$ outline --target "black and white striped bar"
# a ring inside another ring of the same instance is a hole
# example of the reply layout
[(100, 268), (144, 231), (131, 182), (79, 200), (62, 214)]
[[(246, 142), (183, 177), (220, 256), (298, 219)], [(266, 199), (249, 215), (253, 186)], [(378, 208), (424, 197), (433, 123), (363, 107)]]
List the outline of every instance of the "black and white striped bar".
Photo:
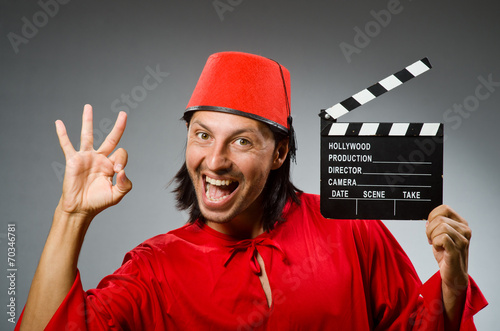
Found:
[(339, 103), (327, 109), (326, 112), (331, 118), (336, 119), (343, 115), (385, 93), (406, 82), (409, 80), (418, 76), (432, 68), (431, 64), (427, 58), (424, 58), (408, 66), (404, 69), (394, 74), (363, 90)]
[(325, 128), (328, 136), (442, 136), (443, 132), (443, 123), (344, 123), (337, 122), (331, 123), (330, 127)]

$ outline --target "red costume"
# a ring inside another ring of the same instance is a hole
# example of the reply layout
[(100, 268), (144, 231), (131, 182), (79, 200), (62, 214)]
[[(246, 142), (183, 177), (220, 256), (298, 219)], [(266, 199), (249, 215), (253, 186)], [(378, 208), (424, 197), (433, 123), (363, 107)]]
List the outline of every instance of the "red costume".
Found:
[[(274, 230), (252, 239), (240, 241), (218, 232), (200, 222), (155, 237), (143, 243), (127, 254), (121, 267), (113, 274), (104, 278), (97, 288), (84, 292), (78, 275), (72, 288), (45, 330), (307, 330), (443, 330), (441, 283), (439, 272), (422, 285), (410, 261), (392, 235), (380, 221), (349, 221), (324, 219), (319, 212), (319, 196), (300, 194), (301, 206), (287, 204), (285, 211), (286, 221), (277, 225)], [(486, 301), (474, 281), (470, 279), (460, 330), (475, 330), (472, 316), (486, 305)], [(260, 271), (256, 258), (257, 251), (264, 261), (272, 292), (272, 307), (268, 306), (258, 275)]]

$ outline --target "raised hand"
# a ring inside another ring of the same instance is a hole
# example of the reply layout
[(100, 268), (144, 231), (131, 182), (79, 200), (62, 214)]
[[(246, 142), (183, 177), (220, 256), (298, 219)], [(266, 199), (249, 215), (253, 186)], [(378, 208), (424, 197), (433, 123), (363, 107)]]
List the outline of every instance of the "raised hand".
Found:
[(446, 285), (450, 287), (458, 290), (466, 288), (468, 280), (468, 253), (469, 243), (471, 236), (471, 231), (466, 220), (464, 219), (448, 206), (443, 205), (434, 209), (429, 215), (426, 232), (430, 243), (433, 247), (433, 252), (440, 269), (441, 276)]
[[(66, 164), (62, 195), (55, 212), (51, 228), (30, 289), (20, 330), (43, 330), (62, 302), (72, 287), (77, 274), (77, 264), (80, 251), (89, 225), (95, 215), (106, 208), (119, 202), (132, 188), (132, 184), (123, 170), (127, 162), (127, 152), (123, 149), (119, 149), (110, 155), (117, 145), (126, 127), (126, 113), (120, 112), (112, 130), (98, 149), (94, 151), (93, 144), (93, 131), (92, 108), (89, 104), (84, 106), (80, 150), (76, 151), (70, 141), (62, 121), (56, 121), (56, 129), (60, 144), (66, 159)], [(113, 178), (116, 173), (116, 184), (113, 186)]]
[[(60, 144), (65, 156), (66, 164), (62, 195), (58, 207), (61, 212), (71, 214), (78, 214), (87, 219), (91, 219), (101, 211), (110, 206), (117, 204), (132, 188), (132, 184), (125, 174), (124, 168), (127, 162), (127, 153), (122, 147), (110, 155), (117, 145), (125, 129), (127, 117), (126, 112), (120, 112), (112, 130), (96, 151), (93, 146), (93, 120), (92, 109), (91, 105), (85, 105), (82, 117), (82, 124), (80, 150), (76, 151), (69, 139), (64, 124), (61, 120), (56, 121), (56, 129)], [(116, 173), (116, 184), (113, 186), (113, 178)]]
[(446, 330), (458, 330), (460, 325), (461, 318), (464, 307), (468, 282), (468, 252), (471, 235), (471, 231), (466, 220), (464, 219), (448, 206), (442, 205), (437, 207), (429, 214), (428, 221), (426, 225), (426, 233), (430, 244), (432, 245), (435, 258), (438, 263), (442, 280), (442, 292), (444, 307), (445, 326)]

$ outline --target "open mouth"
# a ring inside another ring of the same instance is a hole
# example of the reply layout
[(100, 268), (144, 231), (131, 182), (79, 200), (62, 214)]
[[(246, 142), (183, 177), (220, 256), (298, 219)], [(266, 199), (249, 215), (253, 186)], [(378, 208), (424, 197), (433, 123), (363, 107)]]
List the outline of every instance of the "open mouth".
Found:
[(221, 201), (227, 198), (235, 191), (239, 184), (237, 181), (229, 180), (230, 179), (223, 180), (211, 178), (212, 177), (205, 176), (205, 193), (208, 200), (215, 202)]

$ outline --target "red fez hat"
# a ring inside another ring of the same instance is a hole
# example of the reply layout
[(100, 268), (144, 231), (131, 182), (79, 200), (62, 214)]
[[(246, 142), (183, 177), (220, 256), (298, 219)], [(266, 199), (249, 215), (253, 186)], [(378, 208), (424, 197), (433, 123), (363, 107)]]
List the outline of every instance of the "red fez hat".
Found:
[(292, 134), (290, 110), (290, 75), (288, 70), (275, 61), (261, 56), (238, 52), (222, 52), (211, 55), (207, 61), (185, 111), (185, 116), (192, 112), (202, 110), (217, 111), (240, 115), (261, 121), (287, 134)]

